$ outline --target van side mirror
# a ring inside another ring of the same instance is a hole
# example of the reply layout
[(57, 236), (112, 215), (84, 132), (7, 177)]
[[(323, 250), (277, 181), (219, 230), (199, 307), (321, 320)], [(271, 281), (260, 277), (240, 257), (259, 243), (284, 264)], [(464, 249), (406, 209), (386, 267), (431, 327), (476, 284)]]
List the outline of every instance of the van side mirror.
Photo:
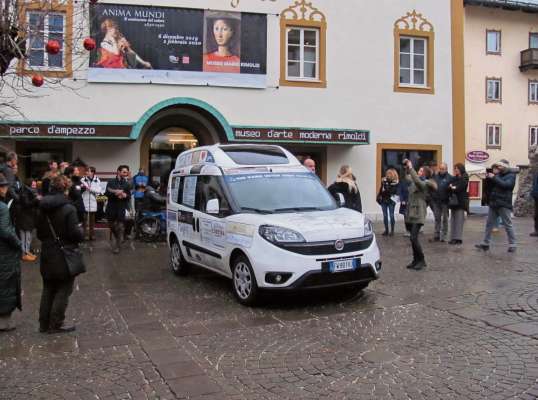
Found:
[(220, 211), (220, 207), (219, 200), (217, 199), (212, 199), (208, 201), (206, 205), (206, 212), (207, 214), (218, 215)]
[(342, 193), (337, 193), (337, 195), (338, 201), (337, 199), (338, 204), (340, 207), (344, 207), (345, 205), (345, 199)]

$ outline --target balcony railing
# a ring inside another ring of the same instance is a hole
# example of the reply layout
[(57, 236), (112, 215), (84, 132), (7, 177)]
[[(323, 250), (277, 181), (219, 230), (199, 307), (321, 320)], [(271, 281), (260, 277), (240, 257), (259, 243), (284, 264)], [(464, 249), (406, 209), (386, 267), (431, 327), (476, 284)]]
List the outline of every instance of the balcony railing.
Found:
[(530, 70), (538, 69), (538, 48), (531, 48), (521, 51), (521, 58), (520, 71), (523, 72)]

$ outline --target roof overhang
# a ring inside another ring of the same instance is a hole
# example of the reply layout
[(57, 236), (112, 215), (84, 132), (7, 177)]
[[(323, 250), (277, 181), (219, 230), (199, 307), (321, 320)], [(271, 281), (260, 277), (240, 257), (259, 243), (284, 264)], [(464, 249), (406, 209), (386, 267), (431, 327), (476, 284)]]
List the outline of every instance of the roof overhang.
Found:
[(477, 6), (481, 6), (495, 8), (499, 8), (510, 11), (520, 11), (530, 13), (538, 13), (538, 2), (523, 1), (513, 0), (464, 0), (464, 5)]

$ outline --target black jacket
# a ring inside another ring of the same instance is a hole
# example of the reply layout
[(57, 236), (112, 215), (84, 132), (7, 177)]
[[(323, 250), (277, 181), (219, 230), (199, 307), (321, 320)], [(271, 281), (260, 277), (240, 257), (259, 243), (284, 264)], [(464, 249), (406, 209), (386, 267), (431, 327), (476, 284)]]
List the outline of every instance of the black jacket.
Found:
[(166, 204), (166, 198), (155, 191), (151, 186), (147, 186), (144, 195), (142, 202), (142, 209), (145, 211), (161, 211)]
[(9, 314), (16, 308), (21, 309), (21, 270), (20, 266), (21, 248), (21, 243), (15, 232), (15, 229), (11, 221), (10, 213), (6, 204), (0, 201), (0, 315)]
[(78, 213), (79, 219), (83, 216), (85, 212), (85, 208), (83, 199), (82, 194), (85, 190), (82, 185), (81, 178), (76, 176), (71, 177), (72, 185), (69, 191), (69, 198), (75, 207)]
[(442, 175), (438, 173), (433, 176), (433, 178), (437, 185), (438, 189), (431, 193), (431, 201), (440, 204), (448, 204), (449, 191), (448, 187), (450, 183), (453, 178), (449, 173)]
[[(126, 180), (122, 180), (115, 178), (107, 183), (106, 191), (105, 194), (108, 199), (106, 209), (106, 216), (109, 221), (123, 221), (125, 218), (125, 213), (130, 207), (131, 191), (132, 185)], [(128, 196), (124, 199), (120, 199), (112, 192), (118, 190), (122, 191)]]
[(0, 167), (0, 173), (4, 175), (9, 184), (9, 188), (7, 197), (7, 201), (12, 200), (16, 202), (19, 200), (20, 191), (22, 187), (21, 183), (19, 179), (11, 167), (6, 164), (2, 164)]
[[(453, 194), (457, 197), (458, 201), (458, 205), (450, 205), (450, 209), (455, 210), (462, 210), (469, 211), (469, 198), (468, 191), (469, 177), (467, 173), (466, 173), (461, 176), (455, 176), (451, 177), (450, 184), (448, 187), (448, 193)], [(454, 187), (454, 189), (451, 188)]]
[(76, 246), (84, 240), (83, 231), (78, 220), (77, 211), (67, 196), (62, 193), (54, 193), (44, 197), (41, 201), (40, 206), (40, 212), (37, 225), (37, 237), (42, 241), (41, 260), (41, 274), (44, 280), (61, 281), (71, 279), (65, 259), (52, 233), (47, 220), (48, 215), (52, 224), (63, 245), (67, 247)]
[(20, 192), (19, 202), (14, 205), (15, 209), (15, 216), (16, 228), (21, 231), (33, 231), (36, 223), (37, 210), (39, 203), (36, 192), (31, 188), (24, 185)]
[(348, 208), (353, 209), (357, 211), (362, 212), (362, 203), (360, 193), (360, 191), (355, 192), (351, 191), (348, 184), (344, 182), (336, 182), (330, 185), (328, 189), (331, 194), (336, 200), (338, 203), (338, 193), (342, 194), (345, 200), (345, 207)]
[(379, 204), (386, 204), (395, 203), (392, 199), (393, 196), (399, 196), (399, 182), (391, 182), (384, 178), (383, 178), (381, 186), (378, 193), (377, 200)]
[(512, 172), (508, 171), (496, 175), (492, 178), (486, 178), (487, 184), (490, 188), (488, 196), (488, 205), (493, 208), (504, 208), (513, 209), (513, 192), (516, 181), (516, 174)]

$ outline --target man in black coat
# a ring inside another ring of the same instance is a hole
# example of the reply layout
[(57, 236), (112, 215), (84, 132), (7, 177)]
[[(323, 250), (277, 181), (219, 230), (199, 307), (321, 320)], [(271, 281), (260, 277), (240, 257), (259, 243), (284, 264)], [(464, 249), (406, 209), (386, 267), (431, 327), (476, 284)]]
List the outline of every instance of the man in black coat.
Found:
[(43, 281), (43, 289), (39, 314), (40, 332), (58, 333), (75, 331), (75, 326), (65, 326), (64, 321), (69, 298), (73, 291), (75, 278), (69, 272), (65, 257), (56, 239), (58, 237), (63, 247), (76, 247), (84, 238), (82, 226), (78, 219), (77, 211), (68, 196), (71, 181), (66, 176), (57, 176), (51, 180), (50, 194), (45, 196), (40, 203), (41, 212), (37, 224), (37, 235), (42, 244), (40, 270)]
[(112, 249), (114, 254), (119, 254), (123, 240), (124, 240), (126, 215), (128, 209), (130, 209), (131, 191), (132, 187), (128, 180), (129, 172), (129, 167), (126, 165), (120, 165), (117, 170), (117, 174), (116, 178), (108, 182), (105, 194), (108, 199), (106, 210), (106, 214), (112, 236)]
[(513, 208), (513, 193), (516, 182), (516, 175), (514, 171), (506, 160), (502, 160), (492, 165), (492, 171), (487, 173), (486, 178), (486, 185), (489, 189), (488, 198), (488, 203), (489, 209), (485, 232), (485, 236), (483, 242), (474, 247), (485, 251), (489, 250), (493, 229), (495, 228), (497, 219), (501, 219), (507, 233), (509, 244), (508, 251), (512, 253), (517, 250), (516, 238), (511, 216)]

